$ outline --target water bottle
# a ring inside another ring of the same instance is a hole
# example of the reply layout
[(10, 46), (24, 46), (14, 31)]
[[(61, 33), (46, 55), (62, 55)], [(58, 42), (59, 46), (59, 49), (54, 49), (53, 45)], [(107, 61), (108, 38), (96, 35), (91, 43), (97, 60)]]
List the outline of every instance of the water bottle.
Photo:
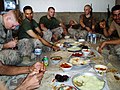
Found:
[(39, 44), (37, 44), (34, 50), (34, 54), (36, 55), (36, 61), (39, 61), (41, 53), (42, 53), (42, 49), (40, 48)]
[(91, 42), (91, 33), (89, 32), (87, 37), (87, 41), (90, 42)]
[(92, 35), (93, 39), (93, 44), (96, 44), (96, 34), (94, 34)]

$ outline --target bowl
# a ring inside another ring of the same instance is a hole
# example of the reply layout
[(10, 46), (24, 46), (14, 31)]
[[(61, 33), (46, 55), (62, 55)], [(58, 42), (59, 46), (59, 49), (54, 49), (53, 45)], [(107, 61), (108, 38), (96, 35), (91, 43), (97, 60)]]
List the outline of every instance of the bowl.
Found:
[(85, 57), (89, 55), (91, 51), (90, 49), (82, 49), (83, 56), (85, 56)]
[(61, 50), (63, 48), (64, 44), (62, 43), (57, 43), (56, 46), (58, 46)]
[(77, 90), (75, 87), (67, 85), (66, 85), (59, 87), (58, 90)]
[(79, 52), (76, 52), (71, 55), (75, 57), (79, 57), (83, 56), (83, 53)]
[(86, 40), (84, 39), (78, 39), (78, 42), (84, 42)]
[(65, 62), (65, 63), (60, 64), (60, 68), (64, 71), (68, 71), (72, 69), (72, 64), (70, 63)]
[(100, 75), (103, 75), (107, 70), (108, 69), (107, 66), (103, 65), (95, 65), (94, 68), (96, 72)]
[(54, 56), (50, 58), (53, 64), (58, 64), (62, 59), (62, 57), (60, 56)]
[(63, 37), (66, 39), (69, 39), (71, 37), (67, 35), (68, 36)]

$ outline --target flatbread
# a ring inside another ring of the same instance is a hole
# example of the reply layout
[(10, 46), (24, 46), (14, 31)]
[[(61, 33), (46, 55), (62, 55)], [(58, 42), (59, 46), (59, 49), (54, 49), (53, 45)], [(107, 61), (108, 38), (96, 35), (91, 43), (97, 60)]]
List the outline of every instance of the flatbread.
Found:
[(104, 81), (99, 80), (96, 76), (89, 76), (85, 75), (82, 75), (75, 77), (73, 80), (74, 85), (81, 90), (102, 90), (104, 86)]

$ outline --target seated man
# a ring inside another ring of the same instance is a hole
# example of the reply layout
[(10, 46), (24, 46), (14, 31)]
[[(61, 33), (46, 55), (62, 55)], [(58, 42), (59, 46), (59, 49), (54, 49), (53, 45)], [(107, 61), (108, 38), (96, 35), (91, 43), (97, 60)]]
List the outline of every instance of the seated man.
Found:
[(20, 63), (21, 62), (18, 51), (17, 50), (13, 50), (14, 46), (15, 48), (17, 44), (17, 40), (13, 39), (11, 34), (12, 30), (13, 29), (17, 29), (19, 25), (19, 24), (16, 17), (16, 11), (11, 10), (11, 11), (8, 12), (2, 15), (0, 15), (0, 61), (2, 61), (2, 63), (9, 65), (15, 65)]
[[(107, 24), (105, 19), (103, 19), (95, 25), (95, 32), (105, 36), (104, 34), (104, 30), (103, 25)], [(118, 38), (119, 37), (117, 31), (114, 31), (110, 36), (109, 38)], [(108, 28), (107, 26), (106, 28)]]
[[(109, 28), (109, 30), (106, 30), (106, 24), (102, 25), (104, 31), (104, 35), (106, 36), (110, 36), (113, 32), (114, 31), (116, 30), (118, 32), (119, 38), (120, 36), (120, 5), (115, 5), (112, 9), (111, 11), (112, 13), (113, 20)], [(120, 39), (116, 39), (118, 40), (110, 40), (102, 42), (99, 47), (99, 52), (101, 52), (103, 48), (107, 45), (112, 45), (112, 44), (116, 45), (115, 48), (116, 53), (120, 58), (120, 44), (119, 46), (120, 42)]]
[(78, 34), (78, 35), (75, 36), (78, 38), (82, 38), (86, 39), (86, 37), (88, 33), (88, 32), (92, 32), (90, 33), (94, 32), (95, 24), (95, 20), (92, 14), (92, 7), (89, 5), (85, 5), (84, 8), (84, 13), (80, 15), (80, 21), (81, 29)]
[(52, 40), (55, 41), (60, 40), (58, 39), (62, 38), (62, 34), (65, 35), (67, 34), (67, 32), (64, 25), (61, 23), (54, 17), (55, 13), (55, 8), (53, 7), (49, 7), (48, 10), (48, 12), (46, 16), (41, 17), (39, 23), (40, 27), (44, 32), (48, 32), (50, 30), (52, 33)]
[(95, 20), (92, 14), (92, 7), (89, 5), (85, 5), (84, 8), (84, 14), (80, 15), (80, 24), (83, 30), (87, 30), (89, 32), (94, 32), (95, 26)]
[[(12, 40), (10, 41), (6, 40), (6, 39), (8, 35), (6, 35), (5, 30), (5, 29), (8, 30), (17, 29), (17, 28), (19, 24), (17, 20), (16, 13), (14, 10), (10, 10), (10, 11), (3, 15), (0, 15), (0, 23), (1, 21), (0, 26), (0, 81), (5, 83), (5, 84), (8, 88), (9, 90), (13, 89), (12, 90), (16, 88), (16, 90), (29, 90), (34, 89), (39, 87), (39, 83), (41, 80), (45, 71), (45, 67), (43, 67), (43, 64), (38, 62), (32, 66), (25, 67), (21, 67), (13, 66), (12, 65), (17, 63), (20, 62), (19, 55), (16, 50), (11, 49), (9, 48), (14, 48), (16, 46), (17, 42), (16, 40)], [(23, 81), (19, 80), (21, 79), (25, 79)], [(27, 76), (26, 78), (26, 74), (30, 74)], [(9, 64), (10, 65), (5, 65), (5, 64)], [(40, 71), (42, 72), (39, 72)], [(21, 74), (23, 75), (20, 75)], [(13, 75), (15, 76), (12, 76)]]
[(40, 82), (42, 78), (45, 71), (45, 68), (42, 63), (36, 62), (38, 63), (36, 63), (32, 66), (25, 66), (27, 67), (23, 66), (24, 67), (20, 66), (19, 67), (15, 66), (11, 66), (5, 65), (0, 62), (0, 76), (1, 74), (0, 79), (0, 81), (6, 84), (4, 85), (7, 86), (8, 90), (31, 90), (39, 87), (40, 86)]
[[(33, 12), (32, 7), (28, 6), (25, 6), (23, 9), (25, 17), (25, 18), (22, 22), (22, 24), (20, 25), (18, 37), (19, 40), (18, 45), (18, 49), (20, 53), (21, 56), (31, 56), (32, 52), (33, 52), (35, 47), (37, 46), (35, 45), (39, 44), (40, 47), (44, 46), (41, 44), (45, 44), (44, 45), (54, 49), (55, 50), (59, 50), (59, 48), (49, 43), (49, 42), (42, 38), (42, 33), (38, 26), (36, 22), (33, 18)], [(35, 31), (38, 33), (40, 34), (38, 35), (36, 34)]]

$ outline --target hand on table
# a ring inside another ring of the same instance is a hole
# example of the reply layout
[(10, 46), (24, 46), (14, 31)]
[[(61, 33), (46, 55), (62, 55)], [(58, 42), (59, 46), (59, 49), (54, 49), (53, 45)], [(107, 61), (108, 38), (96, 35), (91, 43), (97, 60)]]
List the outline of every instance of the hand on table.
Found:
[(37, 72), (35, 73), (43, 72), (43, 74), (46, 70), (46, 69), (43, 63), (38, 62), (37, 61), (34, 65), (29, 67), (30, 72)]
[(56, 51), (59, 51), (61, 49), (59, 47), (55, 46), (51, 47)]
[(106, 43), (105, 41), (101, 43), (98, 49), (98, 52), (101, 53), (103, 48), (105, 47)]

